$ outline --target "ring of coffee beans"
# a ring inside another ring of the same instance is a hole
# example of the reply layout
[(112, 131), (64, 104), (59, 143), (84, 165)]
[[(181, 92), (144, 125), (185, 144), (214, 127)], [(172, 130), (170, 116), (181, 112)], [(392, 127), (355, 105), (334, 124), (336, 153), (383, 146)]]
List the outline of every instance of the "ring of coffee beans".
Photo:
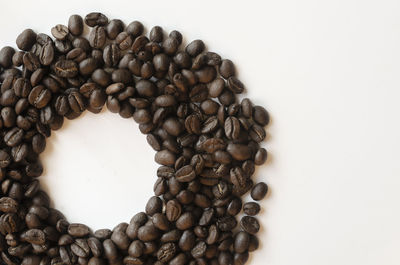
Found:
[[(13, 265), (81, 264), (98, 265), (103, 264), (210, 265), (245, 264), (251, 252), (258, 248), (257, 233), (261, 227), (255, 216), (261, 209), (257, 202), (246, 202), (242, 207), (242, 196), (251, 190), (251, 196), (255, 201), (262, 200), (269, 188), (264, 182), (253, 185), (251, 178), (257, 165), (263, 164), (267, 158), (267, 151), (258, 144), (266, 137), (264, 127), (269, 123), (269, 115), (263, 107), (253, 105), (249, 99), (243, 99), (238, 104), (236, 95), (244, 92), (244, 85), (235, 76), (234, 63), (206, 50), (202, 40), (194, 40), (183, 49), (179, 48), (182, 42), (182, 35), (174, 30), (165, 38), (162, 27), (154, 26), (148, 36), (143, 35), (143, 25), (136, 20), (125, 27), (121, 19), (110, 20), (102, 13), (90, 13), (83, 19), (78, 15), (71, 16), (67, 25), (57, 25), (50, 30), (55, 40), (45, 34), (37, 34), (30, 29), (24, 30), (17, 38), (18, 51), (6, 46), (0, 50), (1, 113), (0, 164), (1, 195), (0, 202), (0, 248), (2, 264)], [(133, 118), (155, 152), (155, 161), (160, 164), (154, 188), (155, 196), (150, 198), (143, 212), (137, 214), (127, 223), (121, 223), (112, 230), (104, 229), (93, 232), (84, 224), (69, 223), (59, 211), (50, 207), (48, 195), (40, 189), (38, 178), (44, 170), (38, 158), (45, 148), (51, 130), (61, 129), (64, 117), (75, 120), (85, 109), (97, 114), (106, 105), (109, 111), (120, 114), (123, 118)], [(84, 23), (91, 28), (87, 38), (83, 34)], [(244, 215), (238, 224), (236, 217), (243, 209)]]

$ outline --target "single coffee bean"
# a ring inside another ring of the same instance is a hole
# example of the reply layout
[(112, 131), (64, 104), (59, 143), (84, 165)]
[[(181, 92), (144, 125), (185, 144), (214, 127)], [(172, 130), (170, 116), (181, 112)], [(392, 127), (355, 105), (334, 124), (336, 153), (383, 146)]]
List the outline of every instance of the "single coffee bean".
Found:
[(12, 64), (12, 58), (15, 52), (14, 48), (13, 48), (9, 46), (4, 46), (0, 51), (0, 66), (2, 66), (4, 68), (9, 68)]
[(221, 75), (222, 76), (226, 79), (227, 79), (232, 76), (235, 75), (235, 68), (233, 63), (231, 60), (225, 59), (226, 60), (222, 60), (221, 64), (219, 67), (219, 71)]
[(68, 22), (68, 29), (71, 34), (75, 36), (78, 36), (82, 34), (83, 30), (83, 20), (81, 16), (76, 14), (70, 16)]
[(26, 51), (30, 50), (33, 45), (36, 41), (36, 33), (31, 29), (26, 29), (17, 37), (16, 42), (18, 48), (24, 51)]
[(260, 182), (253, 187), (251, 191), (251, 196), (254, 200), (258, 201), (263, 199), (267, 193), (268, 191), (268, 186), (266, 183), (262, 182)]
[(69, 234), (74, 237), (83, 237), (89, 234), (90, 232), (89, 228), (86, 225), (77, 223), (73, 223), (68, 226), (68, 234)]
[(195, 179), (196, 175), (192, 166), (190, 165), (186, 165), (178, 170), (175, 174), (176, 178), (179, 182), (189, 182)]
[(262, 126), (266, 126), (269, 122), (269, 115), (268, 113), (263, 107), (259, 106), (255, 106), (253, 109), (253, 117), (254, 121), (255, 121)]
[(68, 36), (69, 32), (68, 27), (64, 25), (59, 24), (57, 25), (51, 29), (51, 33), (55, 38), (59, 40), (63, 40)]
[(103, 47), (106, 41), (106, 32), (103, 26), (95, 26), (91, 31), (88, 39), (91, 46), (92, 47), (96, 49), (99, 49)]
[(257, 219), (251, 216), (245, 216), (241, 218), (240, 224), (241, 228), (247, 232), (251, 234), (255, 234), (259, 231), (260, 227), (259, 223)]
[(205, 45), (203, 41), (199, 40), (195, 40), (193, 41), (187, 45), (185, 50), (190, 56), (194, 57), (201, 53), (205, 48)]
[(253, 216), (257, 215), (260, 211), (260, 205), (258, 203), (254, 202), (247, 202), (249, 203), (245, 203), (243, 207), (243, 210), (246, 215)]
[(107, 37), (112, 40), (114, 40), (117, 36), (117, 35), (123, 31), (124, 27), (124, 25), (122, 21), (118, 19), (114, 19), (110, 21), (106, 27)]
[(32, 72), (36, 70), (40, 67), (40, 62), (38, 56), (31, 52), (27, 52), (23, 57), (23, 63), (26, 68), (30, 71)]
[(85, 16), (85, 23), (90, 27), (94, 27), (98, 25), (100, 26), (104, 26), (108, 23), (108, 19), (104, 14), (97, 12), (93, 12), (88, 14)]

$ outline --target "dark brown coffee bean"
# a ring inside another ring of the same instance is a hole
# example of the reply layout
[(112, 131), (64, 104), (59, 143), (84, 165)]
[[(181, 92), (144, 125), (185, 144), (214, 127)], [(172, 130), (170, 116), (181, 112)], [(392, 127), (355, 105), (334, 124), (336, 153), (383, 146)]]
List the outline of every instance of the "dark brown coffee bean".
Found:
[(202, 145), (203, 150), (207, 152), (208, 153), (213, 153), (218, 150), (222, 150), (225, 149), (226, 145), (226, 144), (222, 139), (216, 138), (212, 138), (205, 140)]
[(148, 242), (155, 240), (159, 237), (159, 230), (153, 225), (147, 225), (140, 227), (138, 231), (138, 237), (141, 241)]
[(241, 218), (240, 224), (241, 228), (247, 232), (254, 235), (255, 234), (259, 231), (260, 227), (259, 223), (257, 219), (251, 216), (245, 216)]
[(17, 37), (16, 42), (18, 48), (24, 51), (26, 51), (30, 50), (33, 45), (36, 41), (36, 33), (31, 29), (26, 29)]
[(177, 251), (176, 245), (173, 243), (165, 243), (167, 244), (163, 244), (157, 252), (157, 259), (162, 262), (165, 263), (169, 262), (175, 255)]
[(45, 243), (46, 238), (44, 233), (42, 230), (36, 229), (30, 229), (23, 234), (22, 237), (25, 241), (30, 243), (39, 245)]
[(129, 34), (130, 34), (134, 37), (136, 37), (142, 34), (144, 28), (142, 23), (138, 21), (133, 21), (126, 27), (125, 31)]
[(14, 48), (13, 48), (9, 46), (4, 46), (0, 51), (0, 65), (4, 68), (9, 68), (12, 64), (12, 58), (15, 52)]
[(23, 59), (23, 63), (26, 68), (30, 71), (32, 72), (36, 70), (40, 67), (40, 61), (38, 57), (38, 56), (31, 52), (28, 52), (24, 54)]
[[(4, 212), (5, 213), (16, 213), (18, 209), (18, 202), (13, 199), (9, 197), (4, 197), (0, 198), (0, 211)], [(4, 165), (4, 156), (3, 156), (0, 151), (0, 160), (2, 165)]]
[(155, 215), (153, 214), (158, 213), (162, 211), (163, 204), (161, 199), (159, 197), (155, 196), (152, 196), (148, 201), (145, 208), (146, 214), (148, 214), (150, 216)]
[(38, 85), (32, 89), (28, 97), (29, 103), (39, 109), (45, 107), (49, 102), (51, 98), (51, 92), (42, 85)]
[(55, 38), (59, 40), (63, 40), (68, 36), (69, 32), (68, 27), (64, 25), (59, 24), (57, 25), (51, 29), (51, 33), (53, 36)]
[(262, 200), (268, 192), (268, 186), (266, 183), (262, 182), (261, 182), (257, 184), (252, 188), (251, 195), (252, 198), (257, 201)]
[(116, 44), (109, 44), (108, 46), (107, 44), (103, 51), (103, 59), (106, 65), (110, 67), (113, 67), (117, 65), (120, 59), (121, 55), (120, 50)]
[(68, 29), (71, 34), (75, 36), (78, 36), (82, 34), (83, 30), (83, 20), (81, 16), (79, 15), (72, 15), (69, 17), (68, 24)]
[(4, 136), (4, 143), (8, 146), (13, 147), (17, 145), (23, 140), (24, 132), (23, 130), (15, 127), (14, 128), (8, 131)]
[(203, 41), (199, 40), (195, 40), (188, 44), (185, 50), (190, 56), (194, 57), (201, 53), (205, 48), (205, 45)]
[(260, 205), (258, 203), (254, 202), (248, 202), (244, 204), (243, 209), (244, 213), (247, 215), (253, 216), (257, 215), (260, 211)]
[(91, 31), (88, 38), (91, 47), (92, 47), (96, 49), (99, 49), (103, 47), (106, 41), (106, 32), (103, 26), (94, 26), (94, 27)]
[(167, 202), (166, 207), (166, 215), (168, 220), (172, 222), (178, 220), (178, 218), (180, 218), (182, 210), (182, 208), (180, 204), (175, 200), (171, 200)]
[(69, 60), (59, 60), (61, 61), (57, 61), (55, 65), (55, 72), (57, 75), (57, 76), (65, 78), (70, 78), (75, 77), (78, 73), (78, 66), (76, 63), (76, 62)]
[(73, 223), (68, 226), (68, 232), (71, 236), (76, 237), (83, 237), (89, 234), (90, 232), (89, 228), (86, 225), (77, 223)]
[(185, 212), (177, 219), (175, 223), (176, 227), (180, 230), (186, 230), (190, 228), (194, 225), (195, 219), (194, 215), (190, 212)]
[(251, 156), (251, 151), (248, 145), (238, 144), (228, 144), (227, 148), (226, 149), (227, 151), (235, 160), (242, 161), (249, 159)]
[(219, 67), (219, 71), (222, 77), (223, 77), (226, 79), (227, 79), (232, 76), (235, 75), (235, 68), (233, 63), (231, 60), (225, 59), (226, 60), (222, 60), (221, 64)]
[(256, 165), (260, 165), (264, 164), (267, 160), (268, 156), (267, 150), (264, 148), (260, 148), (256, 153), (255, 155), (254, 162)]
[(253, 109), (253, 117), (254, 121), (255, 121), (262, 126), (266, 126), (269, 122), (269, 115), (268, 113), (263, 107), (259, 106), (255, 106)]
[(179, 182), (189, 182), (195, 179), (196, 175), (192, 166), (190, 165), (186, 165), (178, 170), (175, 174), (176, 178)]
[(122, 21), (118, 19), (114, 19), (110, 21), (106, 27), (107, 37), (112, 40), (114, 40), (117, 36), (117, 35), (123, 31), (124, 27), (124, 25)]
[(108, 19), (104, 14), (97, 12), (93, 12), (88, 14), (85, 16), (85, 23), (90, 27), (94, 27), (98, 25), (100, 26), (104, 26), (108, 23)]

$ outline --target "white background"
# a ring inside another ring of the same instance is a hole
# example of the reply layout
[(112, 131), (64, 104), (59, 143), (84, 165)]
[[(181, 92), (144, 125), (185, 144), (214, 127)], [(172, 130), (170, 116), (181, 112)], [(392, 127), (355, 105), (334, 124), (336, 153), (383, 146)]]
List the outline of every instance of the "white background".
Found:
[[(120, 18), (127, 22), (140, 19), (147, 27), (160, 25), (167, 30), (178, 29), (186, 36), (185, 41), (202, 38), (210, 49), (235, 62), (241, 79), (248, 88), (247, 96), (268, 109), (272, 117), (265, 146), (271, 153), (271, 160), (257, 172), (257, 178), (266, 181), (272, 189), (267, 199), (262, 202), (263, 212), (260, 218), (263, 228), (260, 234), (261, 249), (253, 254), (249, 265), (338, 265), (379, 265), (400, 265), (400, 91), (400, 4), (399, 0), (369, 1), (344, 0), (328, 1), (313, 0), (253, 1), (82, 1), (37, 1), (4, 1), (0, 10), (1, 45), (14, 45), (17, 34), (28, 26), (37, 31), (49, 33), (52, 25), (66, 23), (70, 14), (77, 13), (83, 16), (90, 11), (101, 11), (111, 18)], [(153, 161), (154, 154), (132, 120), (123, 120), (117, 115), (106, 112), (100, 115), (87, 114), (73, 122), (66, 122), (63, 130), (54, 133), (43, 156), (46, 169), (42, 182), (58, 208), (73, 222), (84, 222), (94, 228), (111, 228), (122, 221), (128, 221), (133, 214), (144, 209), (145, 203), (151, 195), (157, 166)]]

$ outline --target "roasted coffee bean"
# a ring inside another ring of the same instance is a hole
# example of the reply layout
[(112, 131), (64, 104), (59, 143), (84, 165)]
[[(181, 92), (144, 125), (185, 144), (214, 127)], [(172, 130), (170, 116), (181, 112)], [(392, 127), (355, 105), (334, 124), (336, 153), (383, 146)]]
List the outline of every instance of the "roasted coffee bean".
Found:
[(85, 17), (85, 22), (88, 26), (93, 27), (97, 26), (97, 25), (101, 26), (105, 26), (108, 22), (108, 18), (103, 14), (98, 12), (94, 12), (87, 14)]
[(0, 51), (0, 66), (2, 66), (4, 68), (9, 68), (12, 64), (12, 58), (15, 52), (14, 48), (13, 48), (9, 46), (4, 46)]
[(30, 50), (33, 45), (36, 41), (36, 33), (31, 29), (26, 29), (17, 37), (16, 42), (18, 48), (24, 51), (26, 51)]
[(248, 145), (238, 144), (232, 144), (228, 144), (228, 145), (226, 149), (229, 154), (235, 159), (239, 161), (243, 161), (249, 159), (251, 156), (251, 151)]
[(121, 53), (120, 55), (120, 50), (116, 44), (110, 44), (105, 46), (103, 53), (103, 59), (106, 65), (110, 67), (113, 67), (117, 65), (120, 59)]
[(91, 46), (92, 47), (96, 49), (99, 49), (103, 47), (106, 41), (106, 32), (103, 26), (95, 26), (91, 31), (88, 39)]
[(76, 62), (69, 60), (59, 60), (61, 61), (57, 61), (55, 65), (55, 73), (60, 77), (66, 78), (70, 78), (75, 77), (78, 73), (78, 66), (76, 63)]
[(263, 107), (259, 106), (255, 106), (253, 109), (253, 117), (254, 121), (255, 121), (262, 126), (266, 126), (269, 122), (269, 115), (268, 113)]
[(219, 67), (219, 71), (221, 75), (222, 76), (226, 79), (227, 79), (235, 74), (235, 69), (234, 65), (232, 61), (228, 59), (224, 59), (226, 60), (222, 60), (221, 64)]
[(253, 216), (257, 215), (260, 211), (260, 205), (258, 203), (254, 202), (248, 202), (244, 204), (243, 209), (244, 213), (247, 215)]
[(148, 201), (146, 205), (146, 214), (148, 214), (150, 216), (155, 215), (153, 214), (158, 213), (162, 211), (163, 204), (161, 199), (159, 197), (155, 196), (152, 196)]
[(261, 127), (261, 126), (257, 124), (253, 124), (249, 130), (249, 134), (252, 140), (253, 140), (258, 143), (263, 141), (265, 139), (266, 135), (265, 129)]
[(83, 20), (81, 16), (76, 14), (70, 16), (68, 22), (68, 29), (71, 34), (75, 36), (78, 36), (82, 34), (83, 30)]
[(40, 62), (38, 56), (31, 52), (27, 52), (23, 57), (23, 63), (26, 68), (30, 71), (32, 72), (36, 70), (40, 67)]
[(255, 200), (262, 200), (264, 198), (268, 191), (268, 187), (266, 183), (262, 182), (260, 182), (253, 187), (251, 191), (251, 197)]
[(89, 228), (85, 225), (83, 224), (73, 223), (68, 226), (68, 232), (71, 236), (76, 237), (83, 237), (89, 234), (90, 232)]
[(51, 33), (53, 36), (54, 37), (59, 40), (63, 40), (68, 36), (69, 32), (68, 27), (64, 25), (58, 24), (51, 29)]
[(254, 235), (255, 234), (259, 231), (260, 227), (259, 223), (257, 219), (251, 216), (245, 216), (241, 218), (240, 224), (241, 228), (247, 232)]
[(254, 162), (256, 165), (260, 165), (264, 164), (267, 160), (268, 155), (266, 149), (264, 148), (260, 148), (256, 153), (255, 155)]
[(195, 179), (196, 175), (192, 166), (190, 165), (186, 165), (178, 170), (175, 174), (176, 178), (179, 182), (189, 182)]
[(124, 25), (122, 21), (118, 19), (114, 19), (110, 21), (106, 27), (107, 37), (112, 40), (114, 40), (120, 32), (122, 32), (124, 28)]
[(139, 228), (138, 233), (138, 238), (143, 241), (145, 242), (149, 242), (155, 240), (159, 237), (159, 231), (155, 226), (151, 224), (152, 225), (146, 225)]
[(205, 48), (205, 45), (203, 41), (201, 40), (194, 40), (186, 46), (186, 50), (185, 50), (190, 56), (194, 57), (201, 53)]

